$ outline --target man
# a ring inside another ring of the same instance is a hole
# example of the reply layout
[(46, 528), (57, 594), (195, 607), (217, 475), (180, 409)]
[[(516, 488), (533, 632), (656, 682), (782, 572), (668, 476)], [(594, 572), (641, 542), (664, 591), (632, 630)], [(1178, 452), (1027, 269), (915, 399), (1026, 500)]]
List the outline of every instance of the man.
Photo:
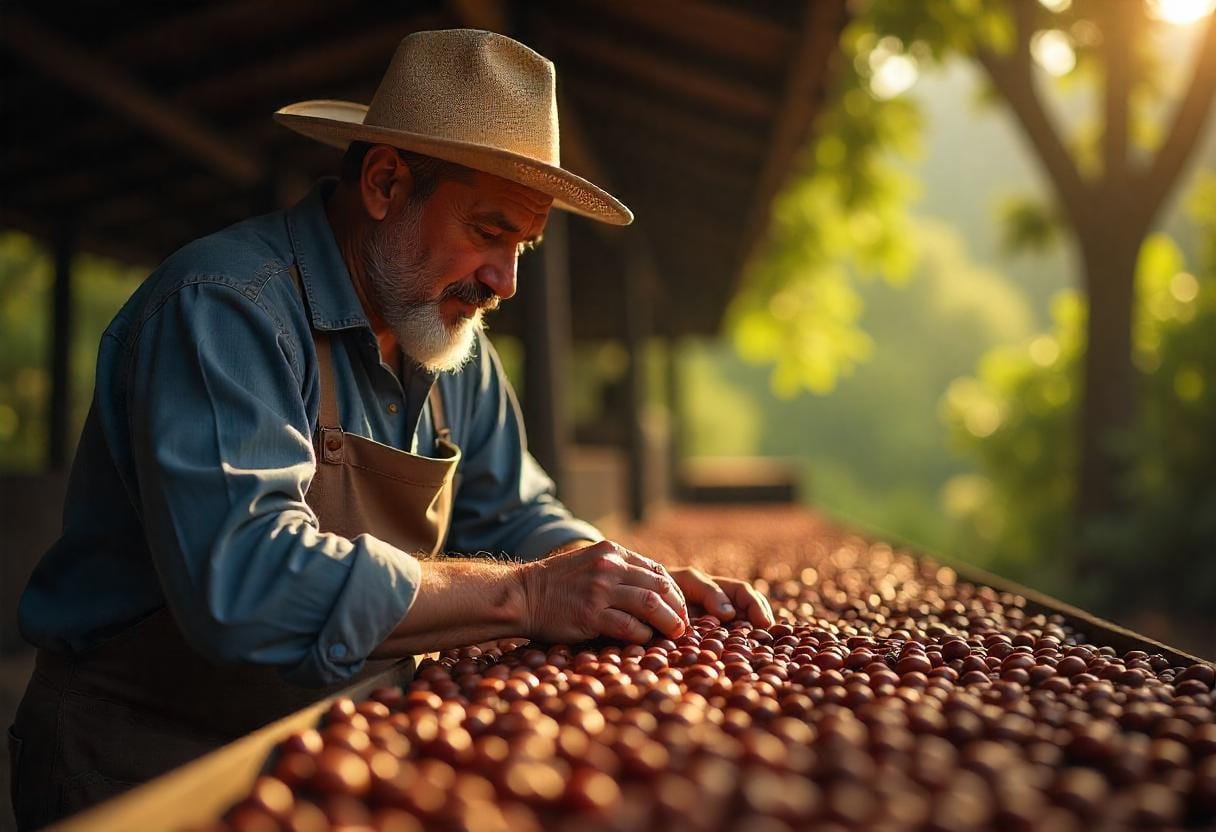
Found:
[[(518, 255), (539, 241), (552, 206), (620, 225), (633, 217), (616, 199), (559, 167), (553, 64), (522, 45), (489, 32), (422, 32), (404, 39), (369, 108), (341, 102), (303, 102), (277, 114), (291, 129), (346, 149), (341, 181), (323, 183), (294, 208), (250, 220), (188, 245), (167, 260), (120, 311), (101, 341), (95, 397), (73, 468), (62, 537), (41, 561), (20, 604), (22, 632), (40, 648), (38, 666), (12, 731), (15, 807), (22, 827), (34, 827), (83, 808), (314, 700), (385, 659), (511, 636), (566, 643), (601, 636), (636, 642), (683, 633), (691, 601), (722, 617), (772, 624), (769, 603), (744, 583), (661, 565), (606, 540), (554, 500), (552, 484), (527, 453), (518, 407), (495, 353), (481, 332), (483, 314), (514, 294)], [(441, 553), (505, 553), (506, 559), (433, 557)]]

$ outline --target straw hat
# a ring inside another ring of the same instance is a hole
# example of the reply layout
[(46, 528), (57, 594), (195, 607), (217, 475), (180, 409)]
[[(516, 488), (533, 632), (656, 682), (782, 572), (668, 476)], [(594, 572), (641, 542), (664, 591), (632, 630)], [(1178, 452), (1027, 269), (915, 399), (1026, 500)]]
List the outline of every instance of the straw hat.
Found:
[(629, 225), (634, 214), (617, 199), (584, 179), (560, 167), (554, 63), (519, 42), (498, 34), (479, 30), (460, 29), (416, 32), (402, 40), (369, 106), (344, 101), (318, 100), (299, 102), (276, 111), (275, 118), (290, 129), (343, 150), (353, 141), (381, 143), (439, 158), (515, 181), (553, 197), (555, 206), (610, 224)]

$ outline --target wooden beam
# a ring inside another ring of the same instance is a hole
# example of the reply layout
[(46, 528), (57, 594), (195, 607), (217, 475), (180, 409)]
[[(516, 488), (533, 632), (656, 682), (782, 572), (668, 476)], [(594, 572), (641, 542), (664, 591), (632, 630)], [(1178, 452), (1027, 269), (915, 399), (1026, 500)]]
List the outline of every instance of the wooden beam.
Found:
[(701, 149), (721, 159), (759, 160), (768, 145), (760, 132), (743, 128), (720, 119), (709, 118), (696, 112), (671, 106), (671, 102), (659, 102), (652, 97), (623, 89), (619, 86), (573, 72), (565, 74), (567, 94), (576, 100), (582, 110), (593, 114), (600, 121), (609, 121), (639, 129), (648, 134), (665, 137), (682, 147)]
[[(328, 14), (340, 13), (342, 5), (331, 0), (295, 0), (287, 4), (273, 0), (223, 0), (192, 9), (183, 4), (173, 4), (171, 12), (165, 17), (140, 26), (126, 27), (98, 49), (98, 56), (131, 73), (146, 76), (162, 68), (160, 62), (177, 67), (190, 65), (200, 58), (209, 61), (216, 44), (222, 44), (226, 53), (246, 44), (264, 42), (269, 31), (284, 39), (292, 28)], [(12, 106), (14, 112), (30, 113), (33, 107), (45, 101), (44, 91), (36, 78), (18, 78), (5, 91), (6, 103)], [(142, 14), (132, 22), (144, 23)]]
[(753, 194), (742, 237), (738, 262), (740, 268), (745, 266), (765, 231), (769, 222), (771, 203), (787, 179), (798, 152), (804, 145), (810, 133), (812, 121), (820, 102), (830, 59), (846, 19), (844, 0), (803, 0), (804, 17), (795, 52), (790, 62), (778, 116), (772, 128), (768, 150)]
[[(166, 99), (169, 105), (185, 111), (231, 109), (232, 90), (239, 89), (246, 100), (256, 93), (267, 102), (256, 118), (272, 130), (254, 136), (244, 125), (228, 135), (243, 135), (245, 140), (228, 139), (234, 143), (260, 147), (264, 136), (288, 133), (283, 127), (273, 122), (270, 116), (275, 108), (288, 102), (284, 89), (295, 91), (302, 97), (314, 95), (317, 88), (324, 86), (324, 95), (368, 100), (374, 85), (400, 39), (411, 32), (443, 24), (443, 17), (437, 14), (414, 15), (399, 25), (389, 24), (319, 45), (306, 47), (217, 75), (210, 75), (185, 84)], [(46, 147), (23, 150), (22, 155), (11, 159), (7, 153), (5, 173), (27, 172), (31, 160), (44, 160), (85, 140), (100, 158), (117, 153), (131, 138), (130, 131), (116, 128), (115, 120), (97, 119), (74, 128), (71, 136)], [(335, 67), (341, 67), (343, 76), (366, 76), (367, 84), (346, 84), (334, 89)], [(41, 186), (43, 173), (56, 170), (55, 166), (43, 164), (28, 172)]]
[(373, 89), (401, 40), (408, 35), (439, 21), (435, 15), (423, 18), (415, 16), (403, 21), (390, 21), (347, 38), (298, 49), (254, 65), (238, 67), (229, 72), (208, 77), (187, 85), (172, 97), (178, 105), (201, 109), (221, 106), (231, 97), (233, 88), (239, 88), (243, 96), (282, 96), (285, 89), (309, 90), (324, 86), (332, 90), (335, 79), (350, 78), (365, 72)]
[(179, 156), (157, 149), (151, 152), (141, 152), (130, 155), (119, 164), (109, 167), (93, 164), (83, 167), (67, 168), (58, 173), (40, 178), (36, 187), (30, 188), (20, 195), (20, 202), (33, 210), (55, 209), (65, 204), (78, 205), (97, 201), (99, 197), (112, 197), (114, 193), (148, 181), (163, 184), (165, 175), (184, 165)]
[[(200, 216), (192, 210), (193, 206), (204, 207), (233, 196), (233, 192), (210, 176), (196, 173), (175, 176), (173, 189), (156, 189), (149, 184), (139, 189), (127, 189), (103, 201), (89, 206), (82, 219), (90, 230), (101, 232), (125, 227), (153, 216), (178, 213), (175, 209), (181, 206), (191, 209), (189, 215), (196, 218)], [(205, 210), (201, 216), (206, 216)]]
[[(110, 196), (101, 192), (114, 189), (117, 184), (139, 186), (150, 172), (160, 175), (180, 160), (167, 149), (131, 154), (129, 144), (132, 138), (130, 131), (114, 130), (117, 121), (94, 121), (83, 126), (68, 139), (37, 149), (23, 149), (21, 156), (11, 160), (6, 153), (3, 174), (19, 186), (23, 182), (37, 182), (37, 188), (27, 188), (36, 203), (50, 202), (43, 198), (43, 192), (53, 193), (61, 188), (68, 190), (74, 185), (80, 189), (56, 197), (87, 201)], [(315, 160), (314, 169), (322, 170), (323, 160), (330, 159), (335, 172), (340, 153), (320, 143), (301, 140), (270, 117), (270, 107), (249, 118), (242, 119), (227, 126), (226, 132), (245, 145), (259, 148), (264, 157), (273, 158), (279, 168), (306, 167)], [(61, 151), (68, 151), (79, 141), (91, 146), (91, 156), (100, 161), (85, 171), (63, 171), (48, 163)], [(336, 89), (333, 96), (358, 101), (360, 95), (354, 87)], [(41, 160), (49, 164), (28, 170), (30, 159)], [(100, 162), (114, 159), (121, 155), (121, 159), (109, 167), (101, 167)], [(104, 126), (105, 141), (84, 136), (102, 136)]]
[(731, 165), (711, 164), (692, 150), (682, 154), (680, 146), (648, 140), (644, 137), (615, 126), (602, 132), (610, 138), (615, 148), (615, 156), (621, 160), (622, 167), (638, 167), (640, 162), (649, 169), (642, 171), (647, 178), (661, 179), (676, 178), (687, 180), (714, 190), (720, 190), (746, 198), (754, 186), (753, 162), (738, 159)]
[(510, 17), (500, 0), (448, 0), (448, 8), (463, 27), (485, 30), (509, 35), (512, 29)]
[(558, 102), (562, 166), (574, 173), (610, 191), (612, 190), (613, 177), (607, 170), (597, 154), (592, 148), (592, 144), (576, 106), (567, 94), (559, 91)]
[(750, 13), (746, 4), (729, 5), (708, 3), (701, 0), (665, 0), (661, 4), (649, 0), (581, 0), (577, 8), (588, 9), (597, 16), (614, 17), (631, 27), (637, 27), (656, 33), (679, 43), (693, 46), (717, 58), (735, 61), (763, 69), (780, 67), (794, 40), (793, 34), (781, 25)]
[[(70, 129), (52, 135), (44, 129), (42, 136), (31, 137), (30, 142), (18, 144), (10, 137), (3, 156), (3, 178), (11, 186), (19, 186), (24, 183), (44, 183), (48, 175), (55, 175), (63, 171), (63, 154), (78, 152), (81, 147), (88, 147), (92, 159), (104, 159), (116, 154), (129, 152), (134, 133), (129, 123), (117, 118), (97, 118), (78, 115)], [(53, 119), (64, 114), (61, 108), (58, 113), (44, 122), (48, 127), (60, 125)], [(4, 116), (14, 115), (22, 111), (8, 108), (10, 102), (4, 101)]]
[(626, 377), (626, 450), (628, 459), (627, 502), (630, 521), (638, 524), (645, 519), (651, 498), (646, 475), (649, 452), (644, 420), (647, 401), (646, 346), (653, 323), (651, 314), (654, 262), (643, 238), (635, 235), (626, 241), (626, 257), (623, 278), (625, 296), (623, 328), (629, 360)]
[(684, 433), (680, 428), (684, 422), (683, 395), (683, 369), (680, 352), (680, 340), (674, 333), (670, 322), (665, 322), (665, 334), (663, 350), (664, 372), (664, 389), (668, 428), (667, 437), (667, 456), (666, 460), (668, 487), (669, 492), (666, 496), (669, 500), (678, 502), (682, 497), (681, 467), (684, 454)]
[(524, 384), (523, 407), (530, 451), (559, 487), (566, 482), (566, 454), (574, 435), (568, 414), (568, 391), (571, 375), (570, 361), (572, 336), (567, 218), (563, 212), (553, 212), (544, 231), (544, 245), (520, 262), (521, 277), (519, 291), (524, 319)]
[(9, 49), (46, 74), (59, 80), (81, 94), (99, 101), (125, 116), (232, 182), (244, 187), (252, 186), (265, 176), (266, 168), (261, 160), (216, 132), (191, 115), (156, 96), (109, 62), (70, 42), (22, 12), (6, 8), (0, 37)]
[(196, 9), (178, 7), (168, 18), (144, 27), (129, 30), (107, 46), (106, 52), (117, 62), (133, 67), (163, 59), (178, 62), (195, 47), (207, 50), (220, 43), (227, 49), (240, 43), (264, 41), (269, 31), (281, 36), (293, 26), (341, 13), (344, 3), (336, 3), (331, 0), (293, 0), (290, 4), (277, 0), (225, 0), (206, 4)]
[(768, 90), (734, 79), (727, 74), (717, 75), (681, 63), (634, 46), (610, 40), (600, 34), (591, 34), (573, 27), (545, 22), (551, 41), (562, 46), (562, 60), (583, 60), (602, 67), (609, 78), (627, 77), (646, 87), (664, 91), (728, 114), (758, 120), (767, 120), (776, 108), (776, 99)]

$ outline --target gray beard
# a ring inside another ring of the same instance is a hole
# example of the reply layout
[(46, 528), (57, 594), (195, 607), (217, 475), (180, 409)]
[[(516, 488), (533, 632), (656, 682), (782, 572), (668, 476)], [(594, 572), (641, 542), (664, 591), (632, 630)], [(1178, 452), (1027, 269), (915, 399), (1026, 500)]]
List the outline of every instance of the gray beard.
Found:
[(485, 327), (481, 310), (451, 326), (445, 323), (440, 312), (440, 303), (447, 294), (432, 298), (428, 289), (434, 285), (430, 257), (415, 244), (419, 222), (419, 209), (410, 203), (399, 216), (379, 223), (365, 239), (363, 247), (363, 262), (369, 293), (378, 313), (395, 336), (403, 352), (425, 369), (434, 373), (458, 370), (471, 359), (477, 334)]

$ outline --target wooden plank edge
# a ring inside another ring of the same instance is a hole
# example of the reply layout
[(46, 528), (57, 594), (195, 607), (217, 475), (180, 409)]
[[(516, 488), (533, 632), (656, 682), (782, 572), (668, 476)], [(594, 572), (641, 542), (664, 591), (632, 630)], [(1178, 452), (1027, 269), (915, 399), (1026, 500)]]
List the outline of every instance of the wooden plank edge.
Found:
[(343, 698), (362, 700), (379, 687), (402, 684), (410, 679), (422, 656), (409, 658), (321, 700), (112, 799), (46, 828), (45, 832), (117, 832), (170, 830), (213, 822), (233, 803), (246, 795), (255, 778), (262, 772), (269, 754), (280, 741), (299, 731), (313, 727), (334, 701)]

